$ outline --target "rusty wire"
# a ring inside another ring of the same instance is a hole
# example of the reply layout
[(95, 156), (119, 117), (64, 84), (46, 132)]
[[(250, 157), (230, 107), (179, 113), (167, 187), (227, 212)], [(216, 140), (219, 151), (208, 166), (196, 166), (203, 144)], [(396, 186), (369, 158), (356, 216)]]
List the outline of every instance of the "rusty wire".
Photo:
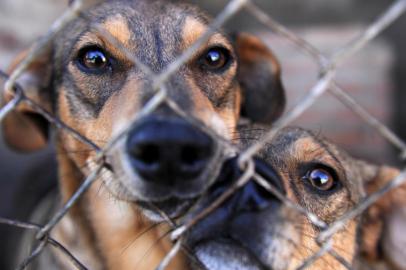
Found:
[[(369, 196), (358, 205), (331, 225), (327, 225), (315, 215), (302, 207), (287, 199), (259, 175), (255, 171), (252, 159), (282, 128), (288, 125), (313, 105), (324, 92), (330, 91), (334, 96), (373, 128), (390, 143), (398, 149), (402, 158), (406, 158), (406, 143), (387, 127), (356, 102), (335, 80), (335, 75), (341, 64), (364, 47), (402, 15), (406, 9), (406, 0), (395, 1), (377, 20), (372, 23), (356, 38), (337, 50), (331, 57), (325, 56), (315, 47), (275, 20), (249, 0), (230, 0), (227, 5), (211, 24), (208, 31), (202, 35), (199, 39), (160, 74), (156, 74), (128, 51), (122, 44), (103, 29), (96, 29), (102, 34), (115, 46), (120, 50), (153, 81), (153, 87), (156, 93), (147, 104), (116, 137), (112, 138), (102, 149), (77, 131), (71, 128), (60, 120), (28, 98), (24, 90), (17, 83), (18, 79), (31, 63), (39, 57), (43, 51), (53, 40), (60, 30), (73, 20), (79, 17), (87, 19), (83, 11), (93, 5), (97, 5), (103, 0), (75, 0), (67, 10), (53, 25), (47, 34), (34, 44), (27, 55), (10, 76), (0, 71), (0, 77), (6, 80), (3, 89), (14, 97), (0, 109), (0, 121), (23, 102), (42, 115), (58, 129), (62, 129), (74, 138), (90, 147), (97, 153), (92, 170), (77, 191), (45, 226), (12, 220), (0, 217), (0, 224), (36, 231), (36, 246), (30, 255), (17, 267), (23, 270), (49, 245), (57, 249), (68, 258), (76, 269), (87, 269), (84, 265), (60, 243), (49, 235), (52, 230), (69, 211), (80, 198), (98, 178), (102, 170), (106, 170), (104, 159), (113, 146), (124, 136), (128, 133), (132, 125), (143, 117), (153, 112), (160, 104), (165, 103), (175, 110), (181, 117), (188, 118), (186, 113), (172, 100), (168, 97), (165, 84), (172, 75), (187, 62), (212, 34), (239, 11), (245, 9), (257, 20), (264, 25), (271, 31), (287, 40), (311, 56), (319, 66), (319, 78), (317, 82), (293, 109), (281, 118), (263, 138), (255, 143), (240, 155), (239, 164), (244, 173), (236, 183), (211, 205), (188, 223), (178, 226), (168, 219), (171, 226), (177, 228), (171, 233), (171, 238), (176, 241), (173, 248), (166, 256), (157, 269), (164, 270), (179, 250), (183, 248), (183, 234), (218, 207), (237, 190), (250, 181), (255, 181), (277, 197), (286, 205), (301, 214), (306, 215), (310, 222), (322, 230), (317, 239), (320, 249), (302, 263), (297, 269), (305, 269), (326, 253), (334, 257), (347, 269), (351, 269), (351, 265), (332, 250), (333, 242), (332, 237), (346, 225), (348, 221), (354, 219), (385, 194), (405, 183), (406, 179), (406, 170), (382, 188)], [(206, 130), (220, 140), (224, 140), (212, 131)], [(193, 124), (198, 125), (195, 119), (186, 119)], [(223, 142), (232, 149), (231, 143)]]

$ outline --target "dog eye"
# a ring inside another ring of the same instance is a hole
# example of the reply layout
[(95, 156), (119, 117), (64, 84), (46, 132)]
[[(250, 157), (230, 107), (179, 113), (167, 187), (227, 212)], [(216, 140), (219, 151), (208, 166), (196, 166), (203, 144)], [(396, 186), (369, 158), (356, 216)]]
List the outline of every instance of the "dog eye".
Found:
[(333, 190), (336, 184), (336, 180), (334, 176), (328, 171), (326, 169), (320, 168), (316, 168), (307, 172), (306, 176), (304, 177), (312, 186), (314, 188), (321, 191), (328, 191)]
[(211, 71), (215, 71), (220, 70), (227, 66), (227, 65), (230, 61), (230, 55), (227, 49), (218, 47), (216, 47), (208, 50), (203, 56), (201, 60), (203, 68)]
[(78, 56), (78, 60), (79, 64), (85, 71), (96, 72), (100, 72), (104, 70), (108, 67), (110, 62), (104, 51), (100, 48), (93, 46), (91, 47), (84, 48), (79, 52)]

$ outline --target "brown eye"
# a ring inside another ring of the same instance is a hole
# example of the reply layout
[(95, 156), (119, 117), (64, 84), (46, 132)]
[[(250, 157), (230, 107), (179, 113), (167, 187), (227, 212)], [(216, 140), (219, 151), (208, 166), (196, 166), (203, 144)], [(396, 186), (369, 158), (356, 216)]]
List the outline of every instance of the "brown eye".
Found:
[(101, 72), (105, 70), (109, 65), (109, 60), (104, 51), (101, 49), (97, 47), (90, 47), (82, 49), (79, 53), (78, 58), (79, 65), (84, 71), (91, 72)]
[(203, 68), (208, 70), (215, 71), (220, 70), (227, 66), (230, 60), (230, 55), (228, 51), (224, 48), (217, 47), (219, 48), (213, 48), (207, 51), (205, 55), (203, 56), (202, 61), (202, 66)]
[(313, 187), (321, 191), (327, 191), (332, 190), (335, 186), (336, 182), (334, 177), (333, 177), (331, 173), (324, 169), (318, 168), (309, 171), (305, 177), (306, 181), (307, 179)]

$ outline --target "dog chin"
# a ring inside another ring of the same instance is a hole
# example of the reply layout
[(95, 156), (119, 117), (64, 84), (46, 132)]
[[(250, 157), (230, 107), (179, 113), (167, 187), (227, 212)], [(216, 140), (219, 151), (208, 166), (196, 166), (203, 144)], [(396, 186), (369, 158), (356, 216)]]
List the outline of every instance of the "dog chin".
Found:
[(224, 238), (219, 238), (217, 239), (209, 240), (199, 244), (194, 248), (195, 253), (200, 262), (208, 269), (215, 270), (232, 270), (236, 269), (243, 270), (271, 270), (261, 265), (261, 264), (250, 252), (233, 240)]

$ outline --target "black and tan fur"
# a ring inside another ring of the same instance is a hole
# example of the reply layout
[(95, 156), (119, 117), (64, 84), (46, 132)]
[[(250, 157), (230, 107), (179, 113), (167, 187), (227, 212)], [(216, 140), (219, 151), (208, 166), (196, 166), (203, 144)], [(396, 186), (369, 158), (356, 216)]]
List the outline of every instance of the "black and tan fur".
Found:
[[(69, 125), (102, 147), (129, 122), (152, 96), (151, 81), (92, 26), (101, 26), (155, 72), (160, 72), (206, 31), (209, 18), (195, 8), (186, 5), (155, 1), (123, 1), (107, 1), (86, 13), (93, 19), (89, 25), (81, 18), (70, 24), (29, 68), (19, 80), (27, 95)], [(167, 82), (168, 94), (190, 115), (215, 132), (230, 140), (241, 139), (243, 148), (263, 134), (256, 128), (240, 129), (239, 135), (235, 136), (238, 119), (242, 115), (257, 121), (273, 121), (281, 112), (284, 102), (279, 66), (272, 54), (258, 39), (248, 35), (239, 35), (235, 40), (218, 31), (202, 49)], [(226, 269), (254, 270), (267, 269), (294, 269), (319, 249), (314, 239), (320, 231), (304, 216), (289, 208), (260, 187), (251, 183), (238, 192), (233, 198), (192, 229), (185, 239), (190, 248), (207, 268), (215, 270)], [(61, 242), (90, 269), (154, 269), (171, 248), (171, 243), (162, 237), (170, 229), (162, 225), (156, 225), (144, 215), (144, 209), (137, 204), (136, 195), (123, 184), (135, 178), (123, 169), (120, 175), (105, 173), (54, 231), (52, 235)], [(375, 166), (352, 158), (327, 141), (301, 129), (285, 129), (259, 155), (257, 166), (262, 168), (265, 179), (276, 185), (292, 201), (303, 206), (329, 225), (399, 173), (396, 169)], [(334, 236), (334, 251), (357, 269), (362, 269), (361, 262), (377, 269), (404, 269), (404, 238), (406, 189), (404, 185), (387, 194), (359, 217), (351, 221)], [(57, 130), (56, 137), (59, 165), (61, 203), (65, 202), (80, 185), (90, 170), (85, 164), (94, 154), (93, 150), (73, 139), (68, 132)], [(6, 117), (3, 127), (5, 137), (11, 146), (24, 151), (41, 149), (48, 141), (48, 123), (25, 104)], [(183, 218), (187, 220), (215, 200), (222, 191), (238, 177), (229, 171), (227, 162), (218, 178), (219, 165), (208, 168), (215, 174), (205, 176), (203, 188), (199, 192), (200, 202)], [(90, 44), (101, 46), (118, 63), (111, 73), (102, 75), (86, 74), (75, 64), (79, 51)], [(199, 59), (212, 45), (226, 47), (233, 59), (221, 73), (207, 73), (198, 68)], [(333, 174), (336, 182), (335, 189), (323, 193), (313, 188), (306, 179), (309, 171), (320, 166)], [(313, 270), (346, 268), (330, 255), (325, 255), (308, 268)], [(190, 269), (191, 265), (184, 253), (174, 260), (168, 269)], [(121, 170), (119, 158), (124, 149), (119, 146), (110, 160), (116, 172)], [(70, 264), (55, 252), (54, 261), (57, 269), (71, 269)], [(163, 105), (154, 114), (171, 120), (177, 116)], [(39, 265), (38, 269), (50, 269), (50, 265)], [(13, 96), (8, 92), (4, 98), (7, 102)], [(221, 164), (223, 160), (219, 158), (212, 162)]]
[[(105, 1), (91, 8), (64, 28), (18, 80), (28, 97), (102, 148), (113, 136), (117, 135), (154, 95), (151, 80), (97, 29), (105, 30), (134, 56), (156, 73), (160, 73), (208, 30), (210, 18), (193, 6), (167, 1), (133, 0)], [(280, 79), (279, 65), (272, 53), (259, 39), (247, 34), (239, 34), (232, 38), (221, 31), (216, 31), (209, 39), (165, 84), (169, 97), (179, 105), (187, 114), (215, 133), (229, 140), (234, 138), (236, 125), (241, 115), (258, 122), (271, 122), (279, 116), (284, 106), (284, 97)], [(124, 166), (122, 161), (127, 158), (123, 144), (119, 144), (108, 158), (113, 174), (105, 172), (55, 229), (52, 234), (60, 241), (80, 260), (91, 269), (154, 269), (172, 246), (165, 240), (161, 240), (162, 233), (169, 229), (164, 226), (155, 226), (144, 234), (140, 233), (151, 227), (152, 222), (142, 214), (143, 212), (136, 203), (138, 199), (159, 201), (164, 194), (176, 192), (166, 187), (157, 195), (141, 178)], [(87, 162), (95, 155), (95, 150), (78, 141), (66, 130), (60, 129), (55, 131), (56, 150), (58, 155), (61, 204), (69, 199), (92, 169)], [(43, 148), (50, 139), (50, 124), (39, 114), (24, 103), (7, 116), (3, 123), (4, 136), (9, 145), (20, 151), (33, 151)], [(205, 173), (197, 179), (193, 192), (183, 192), (182, 197), (194, 197), (202, 193), (215, 181), (225, 155), (218, 145)], [(81, 59), (81, 52), (90, 46), (100, 48), (111, 61), (108, 69), (94, 73), (84, 70), (78, 63)], [(209, 49), (218, 46), (228, 54), (228, 62), (221, 70), (209, 71), (202, 67), (202, 60)], [(165, 122), (178, 121), (179, 117), (164, 103), (151, 115)], [(171, 264), (171, 269), (185, 269), (184, 260), (180, 258)], [(69, 263), (55, 255), (59, 259), (60, 268), (70, 268)], [(4, 102), (11, 101), (13, 93), (5, 93)], [(141, 183), (146, 186), (145, 190), (136, 189), (136, 184)], [(15, 61), (16, 65), (24, 55)]]
[[(161, 72), (208, 29), (209, 17), (194, 7), (167, 1), (121, 0), (105, 2), (86, 11), (86, 17), (92, 18), (89, 24), (82, 17), (69, 24), (43, 53), (28, 69), (18, 81), (25, 90), (27, 96), (101, 147), (122, 130), (153, 95), (150, 79), (117, 48), (96, 29), (101, 27), (120, 42), (132, 54), (157, 73)], [(242, 33), (233, 39), (219, 30), (166, 84), (169, 96), (192, 117), (214, 132), (229, 140), (242, 139), (243, 148), (263, 133), (257, 129), (241, 130), (237, 137), (236, 126), (241, 115), (258, 122), (272, 122), (281, 114), (284, 102), (279, 66), (272, 53), (257, 38)], [(154, 269), (171, 248), (171, 243), (163, 238), (169, 229), (163, 225), (157, 225), (145, 216), (145, 211), (138, 203), (138, 199), (152, 198), (148, 192), (134, 191), (133, 182), (142, 181), (126, 169), (121, 162), (126, 158), (124, 146), (120, 143), (108, 159), (114, 172), (104, 172), (100, 178), (55, 229), (52, 234), (90, 269)], [(292, 210), (261, 188), (251, 183), (238, 192), (232, 199), (191, 230), (185, 239), (190, 248), (207, 268), (215, 270), (226, 269), (256, 270), (261, 269), (294, 269), (319, 248), (313, 238), (320, 232), (305, 217)], [(283, 131), (258, 155), (266, 180), (277, 185), (290, 200), (303, 206), (329, 225), (399, 173), (396, 169), (374, 166), (352, 158), (332, 144), (302, 129), (288, 129)], [(405, 185), (387, 194), (360, 217), (351, 221), (334, 236), (334, 251), (357, 269), (361, 260), (374, 267), (380, 263), (387, 269), (406, 269), (404, 265), (404, 234), (400, 233), (405, 225)], [(87, 162), (95, 152), (63, 130), (57, 130), (55, 136), (59, 165), (60, 204), (69, 199), (92, 168)], [(22, 151), (32, 151), (44, 147), (49, 139), (49, 124), (31, 108), (23, 104), (5, 118), (3, 125), (4, 137), (10, 145)], [(237, 176), (228, 172), (228, 162), (217, 177), (224, 157), (219, 147), (207, 169), (209, 173), (197, 180), (201, 187), (195, 194), (182, 194), (182, 199), (200, 197), (199, 203), (183, 219), (194, 218), (196, 212), (210, 204)], [(110, 70), (101, 74), (91, 74), (80, 69), (77, 62), (81, 50), (88, 45), (100, 47), (114, 60)], [(201, 59), (212, 46), (223, 48), (230, 53), (230, 61), (224, 69), (213, 72), (201, 69)], [(306, 179), (307, 172), (319, 166), (327, 170), (335, 176), (336, 188), (326, 193), (316, 191)], [(308, 269), (345, 269), (342, 265), (329, 254), (314, 262)], [(39, 265), (38, 269), (71, 269), (71, 265), (56, 252), (53, 256), (54, 265)], [(169, 122), (179, 117), (164, 104), (154, 112), (154, 116)], [(190, 269), (191, 265), (184, 254), (180, 254), (168, 269)], [(10, 101), (13, 95), (7, 92), (3, 100)], [(174, 192), (167, 187), (166, 193)]]
[[(283, 203), (259, 184), (251, 182), (238, 192), (222, 206), (199, 224), (189, 233), (189, 244), (202, 262), (211, 270), (227, 269), (254, 270), (267, 269), (278, 270), (295, 269), (321, 249), (315, 240), (322, 230), (311, 223), (307, 217)], [(353, 158), (330, 142), (308, 131), (298, 128), (286, 128), (263, 148), (256, 161), (257, 172), (289, 200), (314, 214), (328, 225), (332, 224), (355, 207), (369, 195), (378, 190), (399, 175), (399, 170), (385, 166), (378, 166)], [(355, 269), (406, 269), (405, 260), (405, 240), (404, 227), (406, 223), (406, 183), (385, 194), (376, 202), (359, 216), (347, 222), (344, 227), (333, 236), (333, 251)], [(231, 161), (223, 170), (224, 176), (201, 203), (196, 212), (206, 207), (223, 191), (242, 175), (235, 163)], [(328, 253), (306, 268), (311, 270), (348, 269), (342, 263)], [(242, 148), (249, 146), (264, 134), (261, 127), (244, 127), (240, 129)], [(320, 189), (309, 180), (310, 173), (321, 169), (329, 175), (328, 189)], [(192, 212), (188, 218), (192, 218), (196, 215)]]

